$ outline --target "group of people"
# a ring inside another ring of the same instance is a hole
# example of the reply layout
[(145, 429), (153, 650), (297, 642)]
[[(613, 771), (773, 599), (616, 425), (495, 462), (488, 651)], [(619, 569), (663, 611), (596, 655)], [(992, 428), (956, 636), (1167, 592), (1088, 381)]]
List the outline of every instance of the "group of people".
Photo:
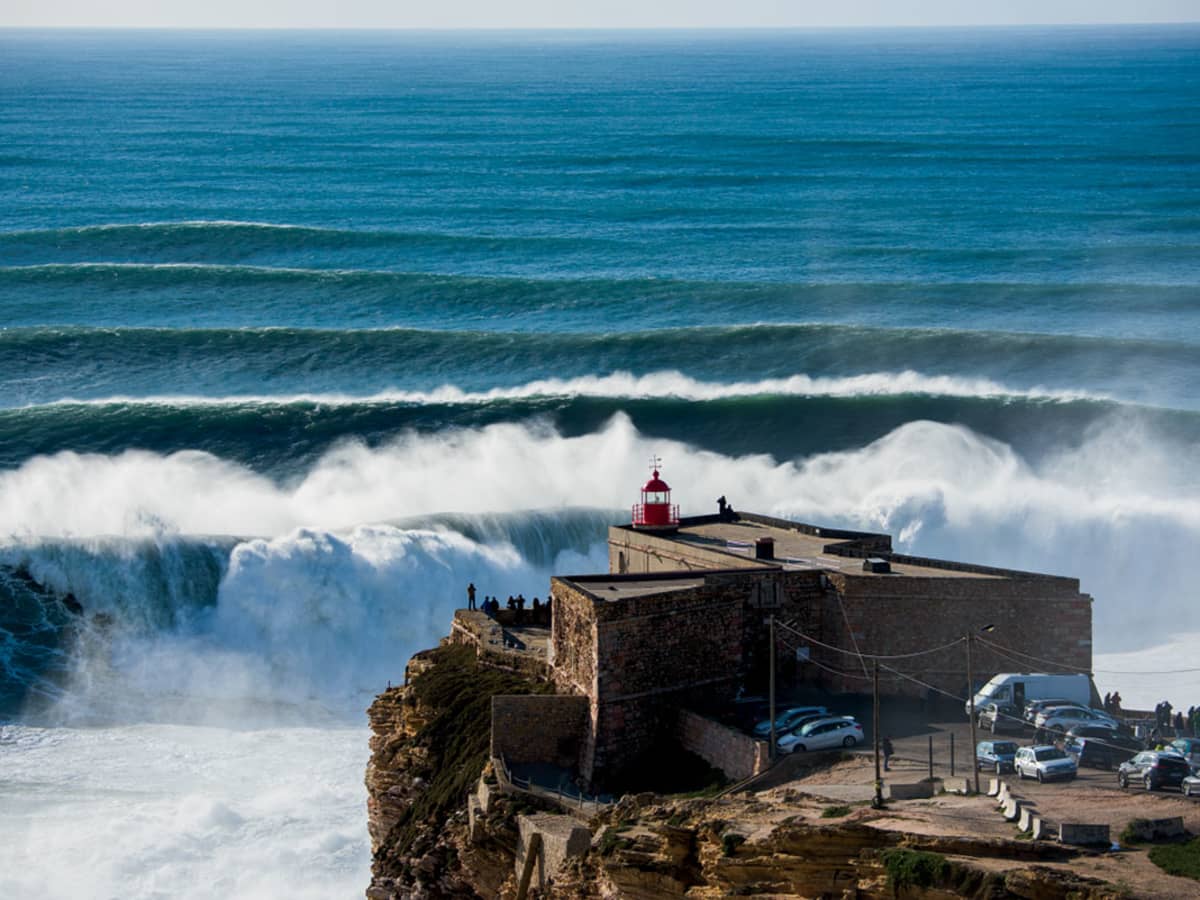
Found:
[(1121, 713), (1121, 704), (1122, 700), (1118, 691), (1110, 693), (1106, 693), (1103, 699), (1103, 706), (1105, 711), (1111, 715), (1116, 716)]
[[(477, 590), (474, 584), (470, 583), (467, 588), (468, 604), (468, 609), (481, 611), (490, 616), (494, 616), (500, 610), (501, 606), (499, 599), (494, 596), (485, 596), (482, 602), (477, 605), (476, 595)], [(525, 617), (527, 599), (521, 594), (507, 597), (506, 608), (516, 613), (516, 619), (519, 623)], [(547, 598), (544, 605), (539, 597), (533, 597), (531, 605), (532, 618), (535, 622), (543, 618), (543, 609), (548, 615), (551, 605), (551, 598)]]
[(1189, 707), (1186, 714), (1181, 710), (1174, 710), (1169, 701), (1163, 700), (1155, 706), (1155, 714), (1156, 730), (1161, 731), (1173, 727), (1176, 736), (1188, 735), (1195, 736), (1200, 735), (1200, 707)]

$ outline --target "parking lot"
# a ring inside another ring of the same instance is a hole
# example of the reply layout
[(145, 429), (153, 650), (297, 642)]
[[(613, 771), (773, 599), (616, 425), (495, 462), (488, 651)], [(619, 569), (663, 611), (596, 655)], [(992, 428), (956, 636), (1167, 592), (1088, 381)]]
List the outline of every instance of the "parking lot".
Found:
[[(930, 707), (917, 701), (887, 698), (881, 706), (881, 735), (890, 737), (895, 749), (891, 778), (914, 781), (931, 775), (930, 760), (932, 754), (932, 774), (938, 778), (971, 777), (973, 754), (969, 721), (959, 705), (941, 704)], [(1086, 791), (1090, 795), (1100, 792), (1108, 797), (1107, 802), (1123, 802), (1133, 795), (1147, 795), (1150, 800), (1174, 803), (1183, 808), (1200, 810), (1200, 798), (1185, 798), (1177, 788), (1148, 792), (1138, 784), (1126, 790), (1118, 788), (1116, 771), (1079, 767), (1076, 779), (1040, 784), (1033, 780), (1020, 780), (1013, 772), (1003, 776), (1019, 794), (1035, 802), (1058, 803), (1071, 794)], [(780, 710), (792, 705), (818, 704), (826, 706), (831, 715), (852, 715), (863, 725), (864, 743), (858, 750), (869, 753), (873, 744), (871, 698), (858, 695), (819, 695), (808, 693), (778, 704)], [(1034, 730), (1027, 728), (1023, 732), (1011, 731), (995, 735), (983, 730), (978, 731), (977, 740), (1012, 740), (1020, 746), (1033, 745)], [(985, 790), (994, 772), (981, 772), (981, 787)], [(1047, 810), (1046, 815), (1058, 821), (1059, 817)], [(1160, 815), (1180, 815), (1180, 810)]]

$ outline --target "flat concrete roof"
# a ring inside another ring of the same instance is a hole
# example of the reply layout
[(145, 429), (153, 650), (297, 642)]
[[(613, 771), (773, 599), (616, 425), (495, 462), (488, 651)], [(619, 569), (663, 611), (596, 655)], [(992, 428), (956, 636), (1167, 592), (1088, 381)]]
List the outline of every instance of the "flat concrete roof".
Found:
[(562, 580), (584, 590), (602, 600), (618, 600), (665, 593), (701, 587), (705, 582), (705, 577), (648, 578), (644, 580), (630, 579), (627, 575), (617, 579), (608, 580), (604, 575), (590, 575), (574, 578), (563, 578)]
[[(863, 558), (826, 554), (823, 549), (828, 545), (846, 542), (846, 537), (809, 534), (748, 519), (724, 521), (697, 524), (685, 524), (676, 532), (662, 537), (722, 552), (753, 561), (781, 566), (785, 569), (811, 569), (843, 572), (848, 575), (885, 578), (900, 575), (920, 577), (992, 579), (1005, 578), (1005, 574), (891, 561), (891, 576), (863, 571)], [(771, 560), (755, 560), (755, 540), (761, 537), (769, 537), (775, 540), (775, 558)], [(891, 554), (881, 553), (885, 559)]]

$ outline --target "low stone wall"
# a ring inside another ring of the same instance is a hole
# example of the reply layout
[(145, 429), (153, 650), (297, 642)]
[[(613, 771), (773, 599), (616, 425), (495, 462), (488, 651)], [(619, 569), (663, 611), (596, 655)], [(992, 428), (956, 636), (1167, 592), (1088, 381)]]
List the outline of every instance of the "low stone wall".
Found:
[(459, 609), (455, 613), (447, 641), (452, 644), (469, 646), (475, 649), (479, 663), (488, 667), (540, 680), (549, 680), (550, 668), (544, 653), (507, 646), (502, 622), (479, 611)]
[(678, 728), (678, 737), (683, 748), (701, 757), (711, 765), (721, 770), (730, 780), (739, 781), (765, 771), (769, 764), (769, 742), (758, 740), (709, 718), (685, 709), (679, 711)]
[(577, 770), (579, 751), (586, 733), (589, 702), (587, 697), (568, 695), (499, 695), (492, 698), (491, 751), (493, 757), (501, 756), (509, 763), (548, 763), (570, 770)]
[(533, 861), (531, 886), (543, 891), (568, 858), (586, 855), (590, 847), (591, 834), (587, 827), (567, 816), (548, 814), (534, 814), (518, 816), (519, 841), (514, 866), (516, 876), (519, 880), (524, 873), (534, 834), (541, 836), (540, 847), (534, 848), (538, 858)]

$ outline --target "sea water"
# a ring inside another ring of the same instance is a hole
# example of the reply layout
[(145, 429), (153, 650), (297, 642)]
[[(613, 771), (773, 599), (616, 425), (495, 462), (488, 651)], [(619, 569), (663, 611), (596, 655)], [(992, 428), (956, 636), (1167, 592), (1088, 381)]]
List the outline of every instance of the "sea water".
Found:
[(1197, 673), (1117, 675), (1188, 668), (1199, 627), (1191, 549), (1200, 532), (1200, 28), (1181, 27), (743, 33), (0, 33), (0, 892), (12, 897), (356, 897), (367, 883), (364, 708), (416, 650), (436, 643), (470, 580), (485, 594), (542, 596), (550, 573), (604, 569), (606, 525), (624, 520), (655, 453), (684, 513), (710, 512), (723, 494), (737, 507), (828, 525), (889, 531), (902, 551), (1075, 576), (1093, 597), (1099, 687), (1121, 690), (1127, 706), (1200, 703)]

